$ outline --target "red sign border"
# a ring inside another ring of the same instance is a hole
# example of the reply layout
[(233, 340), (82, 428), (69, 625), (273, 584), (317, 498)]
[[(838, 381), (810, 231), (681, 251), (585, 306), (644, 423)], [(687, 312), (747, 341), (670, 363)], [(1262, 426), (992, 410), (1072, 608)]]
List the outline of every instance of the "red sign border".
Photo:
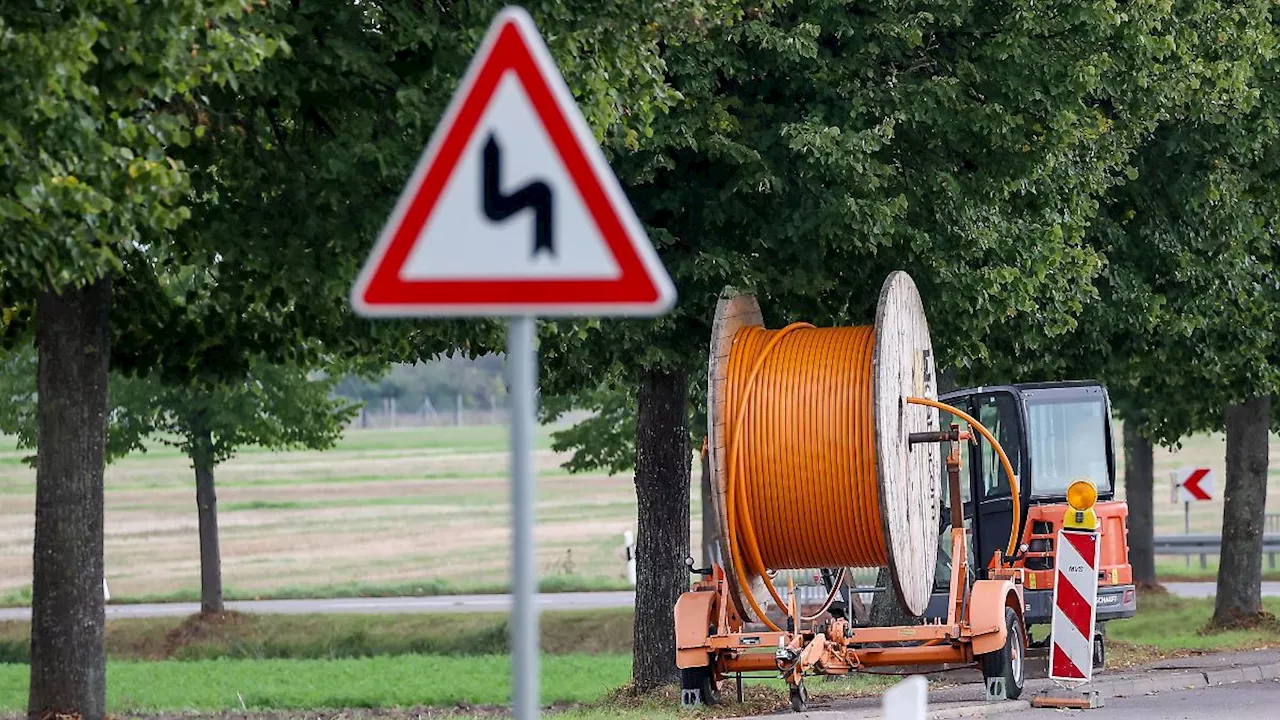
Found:
[[(666, 311), (674, 303), (674, 288), (594, 139), (529, 16), (520, 8), (507, 8), (496, 17), (378, 241), (352, 291), (351, 301), (358, 314), (369, 316), (558, 315), (614, 314), (621, 315), (655, 315)], [(501, 80), (509, 72), (515, 73), (621, 271), (616, 279), (550, 280), (494, 278), (422, 281), (402, 279), (400, 273)]]

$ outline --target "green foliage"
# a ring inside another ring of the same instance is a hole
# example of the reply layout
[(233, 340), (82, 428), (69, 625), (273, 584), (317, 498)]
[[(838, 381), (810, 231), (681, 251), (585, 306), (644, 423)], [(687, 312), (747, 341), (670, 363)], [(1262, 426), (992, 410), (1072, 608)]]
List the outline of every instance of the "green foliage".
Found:
[[(37, 354), (31, 345), (22, 345), (7, 351), (0, 349), (0, 432), (16, 435), (19, 449), (35, 449), (37, 445), (38, 418), (37, 413)], [(137, 384), (117, 377), (108, 384), (108, 416), (105, 454), (108, 461), (122, 457), (132, 452), (143, 449), (142, 440), (154, 431), (158, 409), (149, 397), (139, 399)], [(33, 456), (25, 459), (34, 464)]]
[(636, 410), (634, 398), (622, 385), (614, 384), (579, 394), (546, 397), (539, 409), (545, 420), (555, 419), (572, 410), (588, 411), (592, 414), (569, 428), (552, 433), (552, 449), (560, 452), (572, 451), (571, 458), (562, 465), (571, 472), (602, 470), (611, 474), (626, 472), (634, 466), (636, 427)]
[[(256, 28), (288, 45), (291, 53), (273, 57), (231, 89), (209, 88), (207, 111), (199, 118), (205, 134), (182, 154), (185, 162), (203, 170), (191, 180), (199, 202), (181, 240), (181, 262), (209, 271), (214, 309), (243, 308), (244, 315), (215, 312), (178, 323), (192, 329), (178, 338), (211, 337), (204, 346), (171, 353), (173, 322), (140, 328), (118, 352), (136, 367), (222, 367), (225, 336), (270, 358), (308, 364), (310, 345), (291, 342), (295, 337), (320, 340), (331, 353), (379, 353), (384, 360), (409, 362), (456, 350), (469, 357), (502, 348), (498, 322), (373, 322), (353, 318), (346, 303), (350, 284), (454, 89), (500, 2), (422, 3), (415, 0), (390, 0), (376, 3), (272, 4), (252, 16)], [(546, 3), (531, 10), (590, 123), (612, 149), (627, 150), (652, 132), (653, 119), (678, 98), (662, 80), (659, 34), (648, 21), (654, 15), (689, 22), (694, 10), (657, 1), (595, 0), (589, 3)], [(167, 315), (190, 315), (179, 304), (169, 301)]]
[(1040, 346), (1013, 336), (1009, 355), (998, 359), (995, 376), (1094, 376), (1106, 381), (1122, 415), (1152, 440), (1169, 445), (1197, 430), (1221, 428), (1223, 407), (1252, 395), (1280, 390), (1280, 331), (1274, 319), (1280, 308), (1276, 220), (1280, 211), (1275, 190), (1280, 157), (1280, 102), (1275, 8), (1272, 3), (1254, 2), (1231, 6), (1202, 2), (1178, 2), (1177, 53), (1168, 56), (1163, 72), (1178, 80), (1179, 90), (1169, 99), (1155, 129), (1135, 154), (1129, 179), (1108, 193), (1088, 236), (1089, 243), (1107, 262), (1095, 283), (1099, 295), (1083, 308), (1078, 330), (1056, 342)]
[[(954, 367), (993, 363), (1020, 337), (1023, 346), (1044, 350), (1074, 328), (1077, 314), (1097, 295), (1093, 283), (1104, 258), (1085, 238), (1106, 194), (1134, 173), (1134, 154), (1170, 107), (1204, 94), (1211, 105), (1239, 67), (1213, 58), (1178, 59), (1188, 27), (1169, 22), (1170, 3), (1050, 2), (977, 3), (958, 0), (860, 3), (856, 9), (835, 0), (762, 3), (748, 11), (731, 4), (714, 5), (696, 26), (664, 29), (666, 78), (681, 100), (656, 120), (654, 134), (614, 163), (680, 291), (675, 312), (654, 321), (560, 322), (543, 332), (545, 393), (574, 396), (597, 391), (602, 378), (618, 377), (628, 393), (644, 368), (683, 368), (700, 377), (716, 296), (727, 285), (756, 292), (771, 326), (800, 318), (822, 324), (866, 324), (884, 278), (893, 269), (909, 270), (924, 295), (940, 365)], [(612, 459), (624, 448), (582, 456)]]
[[(327, 376), (316, 376), (305, 369), (254, 361), (250, 374), (237, 382), (199, 382), (183, 385), (166, 384), (155, 378), (130, 378), (114, 374), (108, 387), (107, 456), (111, 460), (145, 448), (144, 440), (155, 438), (191, 456), (206, 432), (211, 440), (211, 460), (216, 464), (232, 456), (239, 447), (252, 445), (270, 449), (305, 448), (321, 450), (332, 447), (355, 412), (356, 406), (331, 394), (336, 380)], [(37, 449), (35, 352), (28, 348), (0, 354), (0, 430), (17, 435), (19, 447)]]
[(154, 3), (91, 0), (72, 3), (7, 3), (0, 19), (0, 155), (0, 281), (0, 308), (25, 307), (34, 288), (76, 286), (123, 268), (127, 258), (158, 264), (169, 254), (162, 238), (188, 218), (189, 169), (174, 157), (174, 150), (189, 145), (200, 131), (192, 121), (200, 100), (196, 88), (228, 86), (282, 48), (278, 39), (258, 34), (241, 22), (254, 7), (226, 0), (189, 0)]
[(232, 456), (240, 446), (254, 445), (270, 449), (302, 448), (321, 449), (332, 447), (355, 412), (355, 405), (332, 396), (335, 380), (330, 377), (313, 377), (306, 369), (255, 362), (248, 377), (239, 382), (171, 388), (152, 382), (149, 388), (136, 381), (130, 383), (135, 389), (134, 399), (155, 398), (154, 405), (160, 410), (155, 428), (162, 439), (169, 435), (179, 437), (173, 444), (186, 453), (191, 454), (202, 430), (211, 434), (213, 462), (218, 463)]

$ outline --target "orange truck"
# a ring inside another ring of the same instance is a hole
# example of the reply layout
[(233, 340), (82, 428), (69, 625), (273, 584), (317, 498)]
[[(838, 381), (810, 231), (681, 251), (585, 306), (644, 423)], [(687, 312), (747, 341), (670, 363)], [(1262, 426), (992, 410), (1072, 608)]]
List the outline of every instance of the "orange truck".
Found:
[[(1015, 556), (1004, 559), (1005, 565), (1024, 569), (1024, 620), (1033, 639), (1036, 625), (1044, 628), (1045, 636), (1029, 645), (1029, 651), (1048, 647), (1048, 628), (1051, 621), (1057, 534), (1067, 510), (1066, 489), (1074, 479), (1089, 478), (1098, 489), (1097, 513), (1101, 534), (1094, 664), (1099, 670), (1106, 664), (1105, 622), (1134, 616), (1137, 600), (1127, 548), (1127, 504), (1115, 499), (1115, 461), (1110, 403), (1105, 387), (1094, 381), (1070, 381), (970, 388), (943, 394), (939, 399), (974, 417), (994, 434), (1009, 457), (1022, 500), (1020, 517), (1021, 539)], [(1007, 545), (1014, 520), (1009, 481), (989, 444), (969, 444), (964, 464), (968, 477), (961, 490), (965, 521), (969, 531), (969, 566), (977, 573), (992, 567)], [(941, 528), (937, 582), (926, 618), (946, 616), (950, 562), (949, 528)], [(943, 518), (948, 518), (950, 501), (943, 482)], [(943, 412), (942, 426), (959, 421)]]

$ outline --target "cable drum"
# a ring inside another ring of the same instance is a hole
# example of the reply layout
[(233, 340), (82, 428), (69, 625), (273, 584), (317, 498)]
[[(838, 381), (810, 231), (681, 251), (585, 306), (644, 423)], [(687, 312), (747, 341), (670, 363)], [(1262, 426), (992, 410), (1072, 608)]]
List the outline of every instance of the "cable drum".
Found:
[(800, 322), (777, 330), (764, 329), (758, 304), (752, 296), (727, 290), (718, 304), (710, 352), (708, 413), (715, 512), (720, 525), (721, 553), (737, 611), (744, 619), (765, 621), (762, 608), (771, 600), (779, 606), (783, 601), (767, 578), (769, 571), (826, 567), (889, 567), (894, 590), (910, 613), (923, 614), (931, 593), (938, 546), (940, 450), (936, 444), (909, 445), (908, 434), (939, 429), (937, 409), (906, 403), (909, 396), (937, 399), (936, 381), (927, 323), (916, 287), (906, 272), (894, 272), (881, 289), (874, 326), (819, 328)]

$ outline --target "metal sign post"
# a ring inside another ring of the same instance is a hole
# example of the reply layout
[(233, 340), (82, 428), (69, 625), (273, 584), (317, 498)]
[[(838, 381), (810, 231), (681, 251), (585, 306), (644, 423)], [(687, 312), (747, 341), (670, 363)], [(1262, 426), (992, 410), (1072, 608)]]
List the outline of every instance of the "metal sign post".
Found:
[(507, 358), (511, 375), (512, 408), (510, 440), (511, 446), (513, 549), (513, 612), (511, 620), (513, 667), (513, 713), (516, 718), (535, 718), (539, 710), (539, 618), (536, 604), (537, 582), (535, 542), (533, 532), (536, 496), (536, 482), (533, 460), (533, 435), (535, 426), (537, 373), (535, 338), (536, 320), (531, 316), (521, 316), (509, 320), (507, 335)]

